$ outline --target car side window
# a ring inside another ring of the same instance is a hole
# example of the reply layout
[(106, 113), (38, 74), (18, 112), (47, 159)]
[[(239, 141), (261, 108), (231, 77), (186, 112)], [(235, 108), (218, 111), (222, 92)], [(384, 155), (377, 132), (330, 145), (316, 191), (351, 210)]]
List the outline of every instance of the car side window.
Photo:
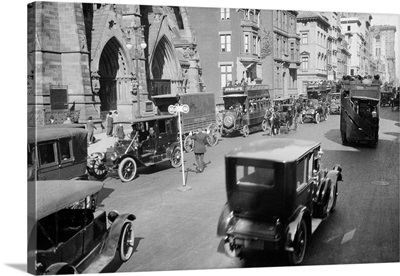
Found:
[(314, 157), (314, 153), (313, 153), (309, 155), (308, 158), (308, 179), (310, 179), (313, 175), (313, 167)]
[(56, 152), (57, 152), (56, 147), (56, 143), (45, 143), (47, 144), (38, 145), (39, 161), (41, 166), (42, 165), (48, 165), (55, 164), (57, 163)]
[(298, 190), (304, 185), (307, 183), (307, 165), (306, 158), (302, 158), (302, 159), (298, 161), (296, 171), (296, 182), (297, 190)]
[(167, 125), (169, 120), (159, 120), (158, 122), (159, 128), (159, 132), (160, 134), (165, 133), (167, 132), (166, 123)]
[(70, 139), (60, 139), (59, 142), (59, 147), (61, 159), (61, 162), (68, 161), (70, 161), (72, 158), (72, 140)]

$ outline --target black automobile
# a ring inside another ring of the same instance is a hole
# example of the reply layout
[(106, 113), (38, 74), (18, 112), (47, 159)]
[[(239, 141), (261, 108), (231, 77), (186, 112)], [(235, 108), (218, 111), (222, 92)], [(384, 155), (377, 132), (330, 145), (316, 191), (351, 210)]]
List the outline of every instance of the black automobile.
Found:
[[(88, 167), (89, 173), (99, 179), (103, 179), (109, 171), (117, 171), (121, 181), (126, 182), (133, 180), (137, 174), (137, 168), (140, 166), (148, 166), (157, 164), (161, 162), (169, 161), (172, 167), (176, 168), (181, 166), (181, 150), (179, 140), (179, 134), (177, 126), (177, 117), (172, 115), (156, 115), (158, 116), (146, 117), (138, 119), (131, 122), (116, 122), (116, 124), (120, 124), (132, 126), (132, 130), (138, 131), (138, 133), (130, 135), (128, 140), (119, 141), (105, 152), (97, 152), (90, 155), (88, 161)], [(141, 132), (145, 132), (146, 136), (142, 138)]]
[(332, 170), (322, 169), (320, 162), (322, 156), (321, 143), (310, 141), (283, 139), (265, 139), (242, 146), (231, 151), (225, 157), (226, 188), (227, 200), (219, 219), (217, 233), (223, 239), (225, 251), (228, 256), (246, 258), (246, 250), (256, 250), (265, 249), (286, 252), (290, 264), (297, 265), (302, 263), (310, 237), (318, 225), (332, 213), (335, 207), (338, 190), (338, 181), (342, 181), (342, 170), (339, 165), (335, 165)]

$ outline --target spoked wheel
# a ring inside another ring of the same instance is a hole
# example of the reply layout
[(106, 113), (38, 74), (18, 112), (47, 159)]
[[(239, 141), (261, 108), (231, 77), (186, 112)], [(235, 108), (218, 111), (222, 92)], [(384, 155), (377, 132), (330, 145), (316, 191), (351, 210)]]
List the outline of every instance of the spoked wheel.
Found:
[(104, 179), (107, 174), (107, 172), (106, 168), (104, 164), (100, 159), (97, 158), (94, 160), (93, 167), (88, 169), (88, 170), (90, 174), (91, 175), (97, 179), (100, 180)]
[(318, 112), (315, 116), (315, 123), (318, 124), (320, 123), (320, 115)]
[(133, 253), (134, 239), (134, 232), (133, 227), (131, 222), (126, 222), (128, 223), (125, 223), (122, 229), (119, 244), (119, 249), (120, 257), (121, 261), (125, 262), (129, 260)]
[(262, 131), (266, 132), (265, 131), (267, 130), (268, 124), (266, 120), (264, 119), (262, 122), (262, 126), (261, 124), (262, 128)]
[(126, 157), (126, 158), (122, 160), (118, 167), (118, 175), (122, 182), (128, 182), (132, 180), (133, 180), (136, 175), (137, 170), (137, 166), (135, 161), (134, 159), (130, 157)]
[(181, 155), (181, 148), (179, 147), (175, 147), (171, 155), (171, 159), (170, 160), (172, 167), (176, 168), (181, 166), (182, 162)]
[(242, 250), (242, 247), (237, 246), (230, 242), (228, 237), (226, 237), (224, 241), (224, 248), (226, 255), (233, 258), (238, 257), (239, 257)]
[(215, 123), (213, 123), (209, 125), (208, 130), (209, 135), (207, 137), (207, 141), (208, 145), (212, 147), (213, 146), (217, 145), (220, 135), (219, 128), (217, 124)]
[(243, 128), (242, 132), (243, 132), (244, 137), (248, 137), (249, 135), (249, 129), (248, 125), (244, 125)]
[(289, 262), (292, 265), (300, 265), (303, 261), (304, 258), (307, 245), (307, 241), (308, 235), (306, 222), (303, 218), (300, 223), (299, 228), (295, 236), (294, 243), (294, 251), (290, 252), (288, 252), (288, 256)]
[(194, 140), (190, 138), (189, 134), (188, 136), (185, 137), (183, 146), (185, 151), (189, 153), (189, 152), (193, 151), (194, 147)]

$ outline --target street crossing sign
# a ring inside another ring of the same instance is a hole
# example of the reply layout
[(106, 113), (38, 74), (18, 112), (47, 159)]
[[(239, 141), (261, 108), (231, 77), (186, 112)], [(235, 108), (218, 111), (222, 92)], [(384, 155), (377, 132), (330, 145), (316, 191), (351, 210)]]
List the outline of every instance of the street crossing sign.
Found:
[(171, 114), (177, 114), (178, 112), (181, 113), (188, 113), (190, 108), (188, 108), (190, 107), (186, 104), (182, 105), (170, 105), (168, 108), (168, 112)]

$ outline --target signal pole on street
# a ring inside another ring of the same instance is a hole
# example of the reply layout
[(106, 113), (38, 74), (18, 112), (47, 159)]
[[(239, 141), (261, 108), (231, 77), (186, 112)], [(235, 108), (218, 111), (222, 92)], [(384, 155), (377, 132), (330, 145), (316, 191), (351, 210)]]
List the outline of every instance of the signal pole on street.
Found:
[(185, 176), (184, 161), (184, 157), (183, 150), (184, 152), (183, 145), (182, 133), (181, 118), (181, 113), (188, 113), (189, 111), (189, 106), (185, 104), (183, 105), (175, 104), (177, 105), (170, 105), (168, 108), (168, 112), (171, 114), (178, 115), (179, 134), (180, 140), (181, 156), (182, 176), (183, 183), (182, 187), (178, 188), (179, 191), (186, 191), (191, 190), (191, 187), (186, 185)]

